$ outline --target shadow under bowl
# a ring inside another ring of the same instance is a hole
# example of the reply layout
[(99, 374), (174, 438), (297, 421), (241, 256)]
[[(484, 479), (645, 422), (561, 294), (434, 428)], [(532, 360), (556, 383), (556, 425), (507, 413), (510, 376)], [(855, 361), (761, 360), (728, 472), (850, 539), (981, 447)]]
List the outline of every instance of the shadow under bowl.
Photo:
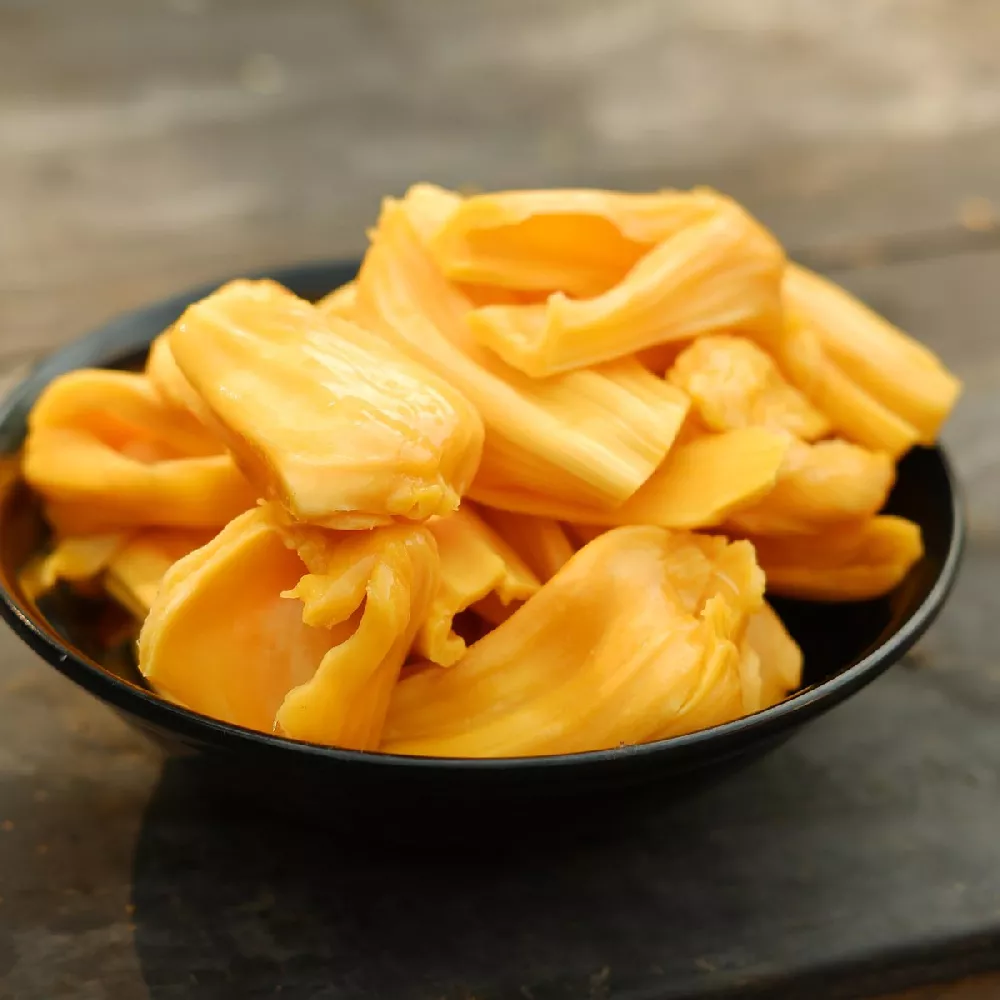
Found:
[[(927, 553), (892, 594), (880, 600), (836, 605), (775, 599), (775, 606), (805, 653), (805, 687), (781, 704), (740, 720), (675, 739), (611, 750), (548, 757), (481, 760), (414, 758), (359, 752), (297, 742), (229, 725), (170, 704), (148, 689), (136, 670), (129, 645), (109, 648), (102, 639), (111, 609), (60, 590), (35, 607), (22, 596), (17, 583), (19, 569), (44, 542), (45, 528), (35, 498), (17, 478), (17, 459), (31, 406), (43, 388), (59, 374), (81, 367), (134, 367), (141, 364), (150, 341), (176, 319), (186, 306), (218, 287), (215, 282), (120, 317), (47, 358), (0, 406), (0, 613), (17, 634), (47, 662), (173, 752), (196, 759), (198, 779), (294, 818), (323, 821), (337, 828), (408, 841), (423, 837), (474, 841), (496, 832), (574, 826), (585, 829), (607, 827), (601, 819), (653, 802), (662, 804), (704, 787), (779, 744), (801, 726), (846, 699), (901, 658), (939, 613), (957, 573), (964, 536), (962, 508), (948, 460), (939, 448), (917, 448), (902, 460), (888, 509), (920, 524)], [(301, 296), (315, 299), (355, 276), (356, 262), (318, 262), (267, 272)]]

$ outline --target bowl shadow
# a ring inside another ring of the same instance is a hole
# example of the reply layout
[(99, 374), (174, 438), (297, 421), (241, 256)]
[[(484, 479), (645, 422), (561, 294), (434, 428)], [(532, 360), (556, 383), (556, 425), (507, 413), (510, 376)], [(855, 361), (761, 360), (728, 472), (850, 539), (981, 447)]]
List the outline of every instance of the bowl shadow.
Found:
[[(792, 820), (803, 830), (841, 797), (822, 766), (790, 751), (759, 762), (733, 781), (624, 821), (601, 799), (590, 814), (589, 825), (540, 838), (528, 819), (504, 837), (474, 834), (479, 817), (456, 808), (453, 822), (472, 828), (463, 845), (405, 844), (405, 830), (389, 848), (382, 836), (346, 841), (219, 795), (201, 766), (170, 760), (145, 815), (133, 865), (135, 945), (152, 1000), (186, 997), (358, 997), (403, 1000), (565, 1000), (576, 998), (681, 996), (750, 981), (738, 945), (773, 905), (766, 886), (780, 860), (772, 833)], [(735, 829), (747, 835), (747, 853), (728, 847)], [(815, 883), (810, 906), (823, 911), (822, 883)], [(761, 986), (780, 970), (760, 968)]]

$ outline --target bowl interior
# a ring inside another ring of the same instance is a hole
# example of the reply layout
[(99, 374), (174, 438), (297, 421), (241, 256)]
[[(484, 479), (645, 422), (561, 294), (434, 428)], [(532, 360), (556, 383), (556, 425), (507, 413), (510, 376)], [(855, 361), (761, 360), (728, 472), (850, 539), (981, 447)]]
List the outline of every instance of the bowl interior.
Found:
[[(29, 627), (59, 638), (68, 652), (132, 687), (146, 688), (134, 662), (133, 643), (123, 630), (125, 616), (108, 601), (84, 599), (61, 587), (33, 606), (21, 592), (16, 578), (27, 559), (45, 543), (46, 529), (35, 497), (17, 478), (17, 456), (24, 437), (28, 411), (40, 391), (54, 377), (70, 369), (87, 366), (135, 368), (141, 366), (148, 343), (180, 314), (184, 307), (218, 286), (214, 283), (123, 317), (47, 359), (0, 407), (0, 586)], [(949, 468), (939, 449), (915, 449), (901, 462), (888, 510), (916, 521), (923, 531), (926, 555), (894, 593), (880, 600), (834, 605), (775, 599), (775, 606), (806, 655), (805, 691), (848, 672), (900, 631), (920, 632), (941, 600), (956, 566), (961, 535), (960, 513)], [(357, 265), (323, 263), (268, 273), (304, 297), (315, 299), (353, 276)]]

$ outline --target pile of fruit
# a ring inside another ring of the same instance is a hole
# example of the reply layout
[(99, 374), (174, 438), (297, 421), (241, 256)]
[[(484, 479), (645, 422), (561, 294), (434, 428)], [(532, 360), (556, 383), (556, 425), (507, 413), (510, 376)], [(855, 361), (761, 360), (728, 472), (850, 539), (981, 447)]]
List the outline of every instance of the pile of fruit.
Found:
[(576, 752), (656, 740), (722, 723), (777, 703), (801, 684), (802, 654), (764, 598), (765, 592), (826, 602), (870, 599), (894, 589), (923, 553), (918, 526), (882, 511), (903, 453), (934, 441), (960, 390), (936, 357), (834, 284), (789, 262), (776, 239), (735, 202), (715, 192), (517, 191), (466, 197), (418, 184), (400, 200), (386, 199), (356, 280), (313, 305), (270, 281), (233, 281), (192, 306), (153, 343), (144, 373), (81, 369), (55, 380), (33, 407), (23, 461), (23, 475), (43, 501), (53, 543), (24, 569), (23, 590), (31, 599), (57, 585), (110, 595), (140, 623), (137, 662), (148, 683), (167, 699), (226, 722), (315, 743), (404, 754), (477, 757)]

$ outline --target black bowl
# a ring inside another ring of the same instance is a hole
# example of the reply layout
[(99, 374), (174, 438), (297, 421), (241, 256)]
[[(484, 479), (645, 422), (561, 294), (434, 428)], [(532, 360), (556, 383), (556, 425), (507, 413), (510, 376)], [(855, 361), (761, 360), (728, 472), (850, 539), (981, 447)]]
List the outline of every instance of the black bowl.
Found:
[[(168, 703), (144, 686), (126, 649), (107, 649), (95, 636), (103, 611), (82, 599), (58, 592), (36, 609), (18, 592), (17, 571), (43, 540), (44, 527), (32, 495), (8, 474), (0, 508), (0, 612), (16, 633), (46, 661), (169, 749), (198, 758), (197, 773), (295, 816), (320, 817), (342, 827), (393, 833), (406, 840), (425, 834), (474, 837), (529, 822), (534, 830), (554, 819), (582, 820), (579, 826), (598, 830), (625, 807), (650, 801), (667, 802), (732, 771), (783, 741), (802, 725), (841, 702), (901, 658), (937, 615), (955, 578), (963, 543), (963, 518), (955, 481), (942, 450), (916, 448), (902, 462), (888, 509), (917, 521), (923, 532), (927, 553), (896, 591), (884, 599), (836, 606), (780, 600), (775, 605), (806, 654), (805, 688), (782, 704), (735, 722), (674, 739), (605, 751), (537, 758), (475, 760), (414, 758), (350, 751), (292, 741), (228, 725)], [(133, 366), (141, 363), (150, 340), (176, 319), (186, 305), (209, 293), (216, 285), (207, 285), (117, 319), (48, 358), (0, 405), (0, 458), (13, 470), (31, 405), (45, 385), (60, 373), (83, 366)], [(314, 299), (354, 276), (356, 263), (319, 262), (268, 273), (302, 296)]]

